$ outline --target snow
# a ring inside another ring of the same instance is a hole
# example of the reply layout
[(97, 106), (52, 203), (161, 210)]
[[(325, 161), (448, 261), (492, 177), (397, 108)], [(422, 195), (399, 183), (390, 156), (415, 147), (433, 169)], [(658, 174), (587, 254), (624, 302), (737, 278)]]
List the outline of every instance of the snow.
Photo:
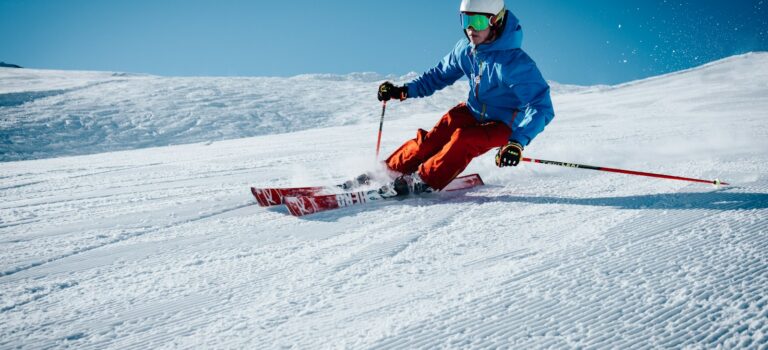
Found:
[[(377, 167), (374, 157), (380, 107), (371, 94), (382, 79), (406, 80), (366, 73), (347, 76), (309, 75), (290, 78), (172, 78), (104, 72), (70, 72), (0, 69), (0, 246), (0, 348), (563, 348), (768, 348), (768, 98), (768, 53), (751, 53), (708, 64), (699, 68), (616, 86), (554, 87), (557, 118), (525, 151), (531, 157), (727, 181), (735, 186), (720, 187), (530, 164), (511, 169), (496, 169), (490, 153), (474, 161), (466, 171), (481, 173), (487, 185), (470, 191), (372, 204), (299, 218), (290, 216), (284, 208), (258, 208), (247, 187), (331, 184)], [(382, 146), (384, 156), (414, 134), (416, 127), (428, 128), (467, 92), (462, 83), (431, 98), (388, 104)]]

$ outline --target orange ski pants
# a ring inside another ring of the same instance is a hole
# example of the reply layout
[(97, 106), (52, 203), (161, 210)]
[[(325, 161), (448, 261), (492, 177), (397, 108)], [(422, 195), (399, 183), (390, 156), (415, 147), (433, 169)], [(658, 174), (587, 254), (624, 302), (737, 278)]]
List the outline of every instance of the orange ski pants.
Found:
[(485, 153), (494, 148), (505, 145), (512, 132), (508, 126), (501, 122), (480, 123), (472, 115), (466, 104), (462, 103), (448, 111), (429, 132), (419, 128), (416, 138), (406, 142), (391, 155), (386, 161), (389, 169), (405, 174), (417, 173), (426, 184), (435, 189), (440, 190), (446, 186), (465, 169), (472, 159)]

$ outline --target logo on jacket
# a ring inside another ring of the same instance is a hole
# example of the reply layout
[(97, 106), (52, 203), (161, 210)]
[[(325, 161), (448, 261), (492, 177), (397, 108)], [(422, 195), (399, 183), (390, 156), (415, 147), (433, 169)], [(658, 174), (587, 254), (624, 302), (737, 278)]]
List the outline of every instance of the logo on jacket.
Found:
[(521, 122), (517, 126), (521, 128), (529, 124), (532, 120), (534, 115), (538, 113), (538, 111), (534, 108), (529, 107), (531, 106), (526, 106), (525, 115)]

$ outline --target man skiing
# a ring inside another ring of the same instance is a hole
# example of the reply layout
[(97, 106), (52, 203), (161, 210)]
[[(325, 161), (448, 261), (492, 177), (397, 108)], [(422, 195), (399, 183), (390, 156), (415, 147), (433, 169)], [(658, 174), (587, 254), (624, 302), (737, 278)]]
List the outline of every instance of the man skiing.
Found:
[(429, 132), (419, 128), (416, 138), (406, 142), (386, 160), (386, 167), (401, 174), (395, 181), (394, 190), (400, 195), (441, 190), (460, 174), (473, 159), (499, 146), (495, 160), (498, 167), (515, 166), (521, 161), (523, 149), (537, 136), (554, 117), (549, 87), (532, 59), (521, 49), (522, 29), (517, 18), (505, 8), (504, 0), (462, 0), (460, 7), (461, 18), (466, 38), (459, 41), (451, 52), (446, 55), (440, 63), (414, 80), (402, 86), (386, 82), (380, 85), (378, 95), (380, 101), (425, 97), (454, 83), (464, 75), (469, 79), (470, 92), (466, 103), (461, 103), (447, 112)]

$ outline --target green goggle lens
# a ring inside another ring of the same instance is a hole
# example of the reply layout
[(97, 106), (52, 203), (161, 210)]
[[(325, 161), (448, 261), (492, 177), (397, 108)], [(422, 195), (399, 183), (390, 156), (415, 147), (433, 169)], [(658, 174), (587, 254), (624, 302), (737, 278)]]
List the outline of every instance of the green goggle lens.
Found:
[(461, 14), (462, 24), (465, 30), (471, 27), (478, 31), (482, 31), (488, 29), (491, 24), (491, 18), (485, 15), (479, 14), (470, 15), (468, 14)]

